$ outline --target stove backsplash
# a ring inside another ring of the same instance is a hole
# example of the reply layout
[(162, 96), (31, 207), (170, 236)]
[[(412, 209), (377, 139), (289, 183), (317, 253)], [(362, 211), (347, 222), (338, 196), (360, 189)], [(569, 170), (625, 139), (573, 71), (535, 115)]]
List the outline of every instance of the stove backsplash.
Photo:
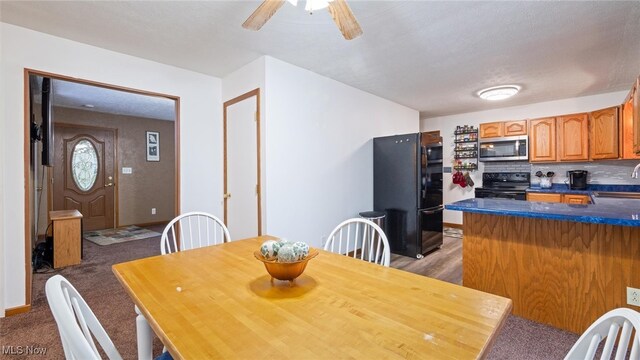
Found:
[(527, 162), (514, 161), (510, 162), (486, 162), (484, 168), (484, 172), (531, 172), (531, 181), (533, 186), (539, 184), (539, 179), (535, 176), (535, 172), (540, 171), (544, 173), (552, 171), (556, 174), (553, 179), (553, 183), (557, 183), (564, 184), (567, 180), (566, 172), (570, 170), (587, 170), (589, 173), (588, 182), (594, 184), (640, 184), (640, 179), (631, 179), (631, 173), (640, 160), (612, 160), (608, 161), (588, 162), (566, 163), (537, 163), (531, 164)]

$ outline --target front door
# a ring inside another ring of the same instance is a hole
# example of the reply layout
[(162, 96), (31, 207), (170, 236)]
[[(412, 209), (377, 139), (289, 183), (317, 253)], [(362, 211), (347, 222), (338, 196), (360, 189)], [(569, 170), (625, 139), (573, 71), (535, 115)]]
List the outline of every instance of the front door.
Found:
[(255, 90), (240, 97), (226, 102), (224, 106), (225, 116), (225, 196), (225, 223), (229, 230), (232, 239), (241, 239), (261, 235), (260, 225), (259, 150), (259, 131), (258, 94)]
[(110, 129), (69, 125), (65, 124), (55, 124), (55, 159), (53, 171), (53, 210), (69, 210), (76, 209), (82, 213), (84, 231), (114, 228), (115, 168), (115, 130)]

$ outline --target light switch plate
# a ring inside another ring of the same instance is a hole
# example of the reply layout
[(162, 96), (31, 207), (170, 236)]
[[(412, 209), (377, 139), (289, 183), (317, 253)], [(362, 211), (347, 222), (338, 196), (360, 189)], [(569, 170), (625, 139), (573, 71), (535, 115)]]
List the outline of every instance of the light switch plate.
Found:
[(132, 168), (130, 167), (123, 167), (122, 170), (122, 174), (132, 174)]

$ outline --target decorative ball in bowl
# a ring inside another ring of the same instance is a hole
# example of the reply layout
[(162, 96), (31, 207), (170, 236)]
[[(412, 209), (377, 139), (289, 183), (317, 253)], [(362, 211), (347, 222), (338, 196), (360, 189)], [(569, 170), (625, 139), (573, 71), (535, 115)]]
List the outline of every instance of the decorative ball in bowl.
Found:
[(291, 282), (302, 274), (307, 266), (307, 262), (318, 255), (318, 251), (314, 249), (310, 249), (305, 243), (282, 244), (278, 242), (267, 242), (262, 246), (260, 250), (254, 252), (254, 256), (259, 260), (263, 262), (267, 271), (272, 276), (272, 282), (274, 278), (280, 280), (289, 281)]

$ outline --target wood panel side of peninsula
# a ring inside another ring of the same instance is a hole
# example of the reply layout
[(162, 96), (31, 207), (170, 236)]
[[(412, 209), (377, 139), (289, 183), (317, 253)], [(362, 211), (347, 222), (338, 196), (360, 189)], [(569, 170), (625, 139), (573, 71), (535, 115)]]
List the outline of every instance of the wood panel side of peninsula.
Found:
[(576, 333), (582, 333), (596, 319), (609, 310), (620, 307), (640, 309), (626, 304), (626, 286), (640, 288), (640, 228), (636, 227), (583, 223), (512, 216), (499, 216), (464, 212), (463, 265), (463, 286), (510, 298), (513, 302), (513, 314), (550, 325)]

